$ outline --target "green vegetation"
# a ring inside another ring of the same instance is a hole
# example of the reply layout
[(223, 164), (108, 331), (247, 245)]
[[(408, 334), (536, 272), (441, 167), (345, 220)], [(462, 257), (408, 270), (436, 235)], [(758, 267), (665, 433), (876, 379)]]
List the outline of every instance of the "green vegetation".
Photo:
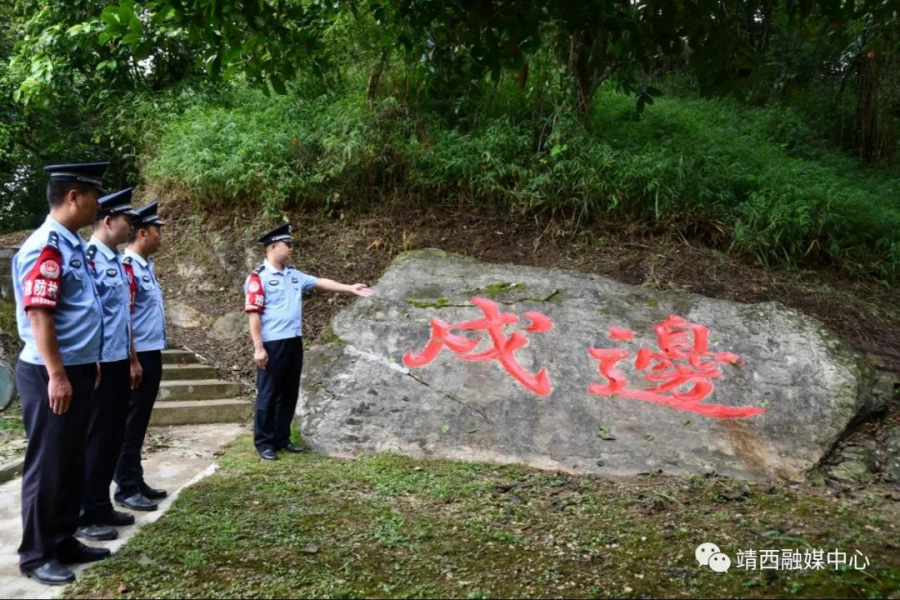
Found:
[(495, 282), (496, 283), (489, 284), (482, 290), (475, 290), (475, 294), (482, 292), (490, 296), (494, 296), (520, 290), (524, 290), (527, 286), (523, 283)]
[(10, 185), (0, 187), (0, 230), (34, 225), (43, 210), (41, 163), (112, 156), (111, 181), (149, 185), (162, 194), (188, 201), (196, 212), (247, 211), (273, 221), (297, 206), (316, 207), (327, 217), (345, 206), (363, 206), (388, 200), (426, 204), (460, 199), (501, 211), (569, 216), (578, 228), (601, 221), (670, 232), (717, 248), (729, 249), (766, 264), (832, 265), (893, 284), (900, 272), (900, 186), (897, 176), (900, 16), (881, 0), (847, 3), (762, 0), (602, 2), (524, 2), (511, 9), (507, 1), (424, 3), (383, 0), (330, 4), (301, 0), (285, 3), (121, 1), (16, 4), (0, 6), (0, 16), (11, 25), (0, 34), (0, 173)]
[(11, 405), (0, 413), (0, 467), (24, 456), (27, 445), (23, 418), (21, 411), (21, 405), (18, 399), (14, 399)]
[(443, 308), (451, 306), (468, 306), (467, 304), (453, 305), (448, 298), (442, 296), (434, 300), (426, 300), (414, 298), (407, 298), (405, 302), (417, 308)]
[[(314, 454), (286, 456), (276, 464), (260, 462), (248, 436), (243, 436), (226, 451), (219, 472), (186, 490), (162, 519), (145, 527), (112, 558), (85, 572), (76, 585), (66, 589), (66, 597), (345, 597), (625, 597), (690, 595), (696, 597), (883, 597), (900, 586), (900, 556), (888, 550), (894, 535), (888, 506), (853, 505), (813, 493), (712, 478), (647, 476), (628, 481), (568, 475), (516, 467), (375, 455), (347, 461)], [(736, 566), (738, 550), (785, 548), (860, 551), (870, 558), (867, 570), (747, 571)], [(693, 549), (704, 541), (715, 541), (734, 561), (727, 575), (697, 567)]]
[[(632, 120), (632, 101), (610, 90), (602, 93), (590, 124), (555, 116), (547, 121), (548, 148), (535, 152), (531, 147), (534, 125), (526, 115), (513, 119), (499, 103), (514, 107), (520, 94), (509, 88), (497, 103), (496, 113), (466, 132), (398, 109), (394, 99), (385, 99), (374, 112), (348, 98), (267, 98), (258, 92), (242, 92), (230, 107), (202, 105), (163, 125), (155, 151), (148, 157), (145, 173), (157, 183), (188, 191), (198, 206), (220, 206), (247, 197), (274, 212), (308, 201), (324, 206), (336, 191), (347, 201), (369, 201), (381, 194), (425, 198), (465, 195), (516, 212), (561, 209), (586, 218), (659, 220), (764, 261), (835, 262), (853, 265), (889, 281), (900, 273), (900, 179), (859, 170), (850, 158), (822, 146), (796, 115), (776, 108), (748, 109), (732, 101), (689, 98), (659, 100), (639, 123)], [(379, 176), (385, 179), (374, 189), (370, 182)]]
[(17, 333), (17, 324), (15, 310), (15, 303), (1, 299), (0, 300), (0, 335), (6, 335), (15, 336)]

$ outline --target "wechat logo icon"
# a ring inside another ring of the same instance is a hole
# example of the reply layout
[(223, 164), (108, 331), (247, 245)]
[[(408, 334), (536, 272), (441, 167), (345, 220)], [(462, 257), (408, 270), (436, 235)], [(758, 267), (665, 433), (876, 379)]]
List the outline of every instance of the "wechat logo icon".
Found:
[(727, 572), (731, 565), (731, 560), (726, 554), (722, 553), (719, 547), (712, 543), (707, 542), (699, 545), (695, 551), (695, 557), (700, 566), (707, 566), (717, 573)]

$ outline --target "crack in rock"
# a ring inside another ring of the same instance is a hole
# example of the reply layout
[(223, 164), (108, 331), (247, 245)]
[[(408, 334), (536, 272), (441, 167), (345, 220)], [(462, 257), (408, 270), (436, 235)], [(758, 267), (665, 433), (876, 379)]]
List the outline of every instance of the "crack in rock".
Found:
[(362, 350), (351, 344), (349, 344), (345, 347), (348, 352), (366, 360), (383, 365), (394, 371), (407, 375), (410, 373), (408, 368), (394, 362), (383, 356)]
[(412, 373), (408, 371), (407, 375), (419, 383), (435, 391), (449, 399), (457, 403), (465, 408), (473, 411), (479, 414), (485, 422), (490, 422), (490, 421), (484, 412), (478, 408), (470, 405), (449, 393), (433, 386), (416, 376)]

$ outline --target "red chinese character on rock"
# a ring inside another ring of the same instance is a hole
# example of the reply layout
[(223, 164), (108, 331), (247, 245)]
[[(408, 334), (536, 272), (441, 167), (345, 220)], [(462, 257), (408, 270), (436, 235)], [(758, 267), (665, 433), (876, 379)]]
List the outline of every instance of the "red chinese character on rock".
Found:
[[(672, 315), (665, 321), (655, 326), (660, 352), (642, 347), (637, 354), (634, 367), (646, 373), (646, 379), (657, 385), (644, 390), (628, 388), (625, 376), (616, 368), (617, 363), (630, 357), (630, 353), (623, 349), (589, 349), (590, 356), (598, 361), (600, 374), (608, 381), (604, 384), (596, 383), (589, 387), (589, 393), (604, 396), (618, 396), (637, 399), (720, 419), (743, 418), (765, 413), (764, 409), (757, 407), (737, 407), (702, 403), (714, 390), (712, 380), (723, 376), (719, 365), (740, 363), (740, 357), (734, 353), (709, 351), (709, 330), (704, 326), (689, 322), (678, 316)], [(633, 332), (612, 326), (609, 334), (613, 340), (629, 340), (633, 338)]]
[[(432, 362), (445, 346), (464, 360), (472, 361), (498, 360), (507, 372), (523, 386), (541, 396), (550, 396), (552, 389), (546, 368), (541, 368), (537, 374), (530, 373), (516, 359), (514, 353), (528, 345), (528, 338), (520, 332), (515, 332), (508, 336), (503, 331), (504, 327), (518, 323), (521, 319), (512, 313), (501, 313), (497, 304), (489, 299), (474, 297), (470, 301), (484, 312), (484, 318), (455, 324), (449, 324), (438, 319), (431, 319), (431, 338), (422, 352), (415, 354), (408, 352), (403, 358), (403, 363), (409, 367), (422, 367)], [(530, 322), (523, 331), (542, 333), (552, 329), (553, 324), (549, 317), (537, 312), (525, 312), (524, 315)], [(494, 347), (480, 352), (472, 353), (483, 339), (471, 339), (450, 333), (451, 330), (486, 331)]]

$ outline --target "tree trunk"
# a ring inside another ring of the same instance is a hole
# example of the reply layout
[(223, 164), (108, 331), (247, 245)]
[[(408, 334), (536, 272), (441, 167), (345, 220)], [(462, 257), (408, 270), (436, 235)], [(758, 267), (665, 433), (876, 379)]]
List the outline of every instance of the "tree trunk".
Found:
[(383, 49), (382, 53), (379, 61), (370, 74), (366, 91), (366, 98), (367, 106), (371, 109), (380, 79), (386, 65), (387, 55), (387, 49)]
[(569, 69), (574, 79), (576, 90), (576, 107), (579, 112), (585, 112), (589, 106), (595, 89), (594, 83), (596, 70), (594, 53), (596, 42), (593, 32), (586, 30), (582, 30), (571, 36), (570, 40)]
[(891, 157), (896, 146), (896, 141), (894, 136), (893, 119), (890, 109), (890, 98), (883, 98), (882, 92), (887, 55), (878, 45), (867, 44), (867, 48), (862, 51), (859, 58), (857, 84), (857, 139), (860, 158), (864, 164), (873, 164)]

